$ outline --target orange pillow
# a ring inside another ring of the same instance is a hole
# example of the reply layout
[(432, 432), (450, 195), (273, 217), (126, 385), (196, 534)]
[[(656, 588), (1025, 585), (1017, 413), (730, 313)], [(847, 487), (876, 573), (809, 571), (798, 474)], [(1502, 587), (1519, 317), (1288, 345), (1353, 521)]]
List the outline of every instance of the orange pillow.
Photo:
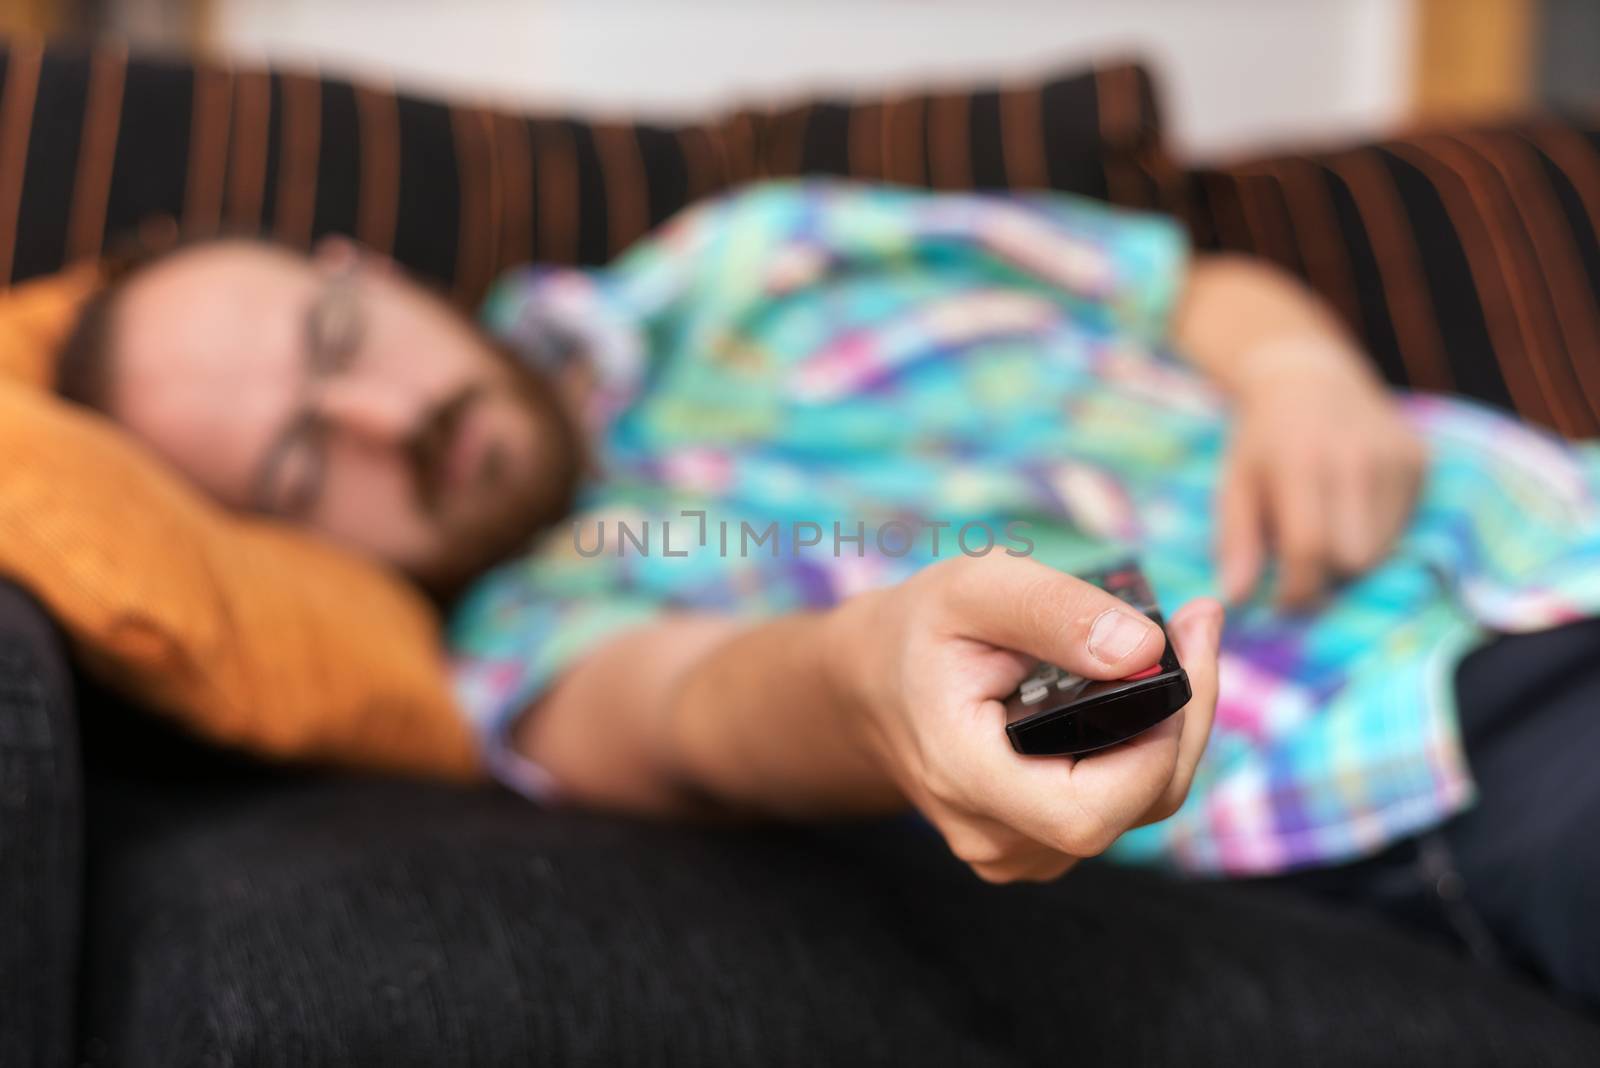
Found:
[(70, 328), (78, 308), (100, 285), (100, 271), (94, 263), (84, 263), (52, 276), (30, 281), (9, 289), (0, 289), (0, 377), (49, 390), (53, 380), (55, 350)]
[(87, 668), (127, 695), (172, 716), (205, 738), (275, 757), (462, 779), (480, 774), (475, 742), (453, 702), (436, 613), (413, 587), (370, 562), (274, 523), (237, 517), (216, 506), (108, 421), (39, 389), (50, 380), (50, 356), (83, 296), (92, 291), (94, 272), (75, 271), (0, 294), (0, 572), (34, 592), (68, 633)]

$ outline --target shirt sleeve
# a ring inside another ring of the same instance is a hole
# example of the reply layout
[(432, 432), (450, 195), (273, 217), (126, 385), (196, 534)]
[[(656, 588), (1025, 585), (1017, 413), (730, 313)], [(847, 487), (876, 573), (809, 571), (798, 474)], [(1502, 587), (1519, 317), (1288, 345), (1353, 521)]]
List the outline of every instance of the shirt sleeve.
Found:
[(503, 566), (480, 580), (451, 614), (448, 637), (455, 695), (477, 734), (486, 766), (495, 778), (535, 801), (559, 800), (557, 785), (545, 769), (517, 753), (512, 734), (521, 715), (544, 695), (562, 673), (583, 656), (621, 634), (660, 618), (665, 607), (646, 597), (599, 590), (587, 593), (561, 588), (562, 581), (546, 582), (541, 560), (532, 558)]

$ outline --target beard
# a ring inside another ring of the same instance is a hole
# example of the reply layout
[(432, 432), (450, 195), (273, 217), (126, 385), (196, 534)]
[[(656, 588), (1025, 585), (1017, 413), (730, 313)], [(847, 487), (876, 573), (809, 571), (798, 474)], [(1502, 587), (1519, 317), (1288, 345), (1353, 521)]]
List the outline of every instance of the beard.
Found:
[[(459, 595), (471, 581), (498, 564), (527, 551), (536, 537), (571, 513), (589, 463), (585, 436), (572, 410), (549, 377), (525, 365), (509, 347), (485, 336), (484, 340), (507, 373), (503, 385), (472, 388), (446, 402), (412, 448), (419, 505), (449, 532), (446, 551), (417, 578), (438, 601), (447, 602)], [(533, 475), (516, 473), (502, 442), (491, 447), (485, 459), (480, 492), (494, 506), (457, 524), (446, 519), (444, 462), (461, 423), (474, 406), (495, 393), (506, 399), (526, 419), (534, 440)]]

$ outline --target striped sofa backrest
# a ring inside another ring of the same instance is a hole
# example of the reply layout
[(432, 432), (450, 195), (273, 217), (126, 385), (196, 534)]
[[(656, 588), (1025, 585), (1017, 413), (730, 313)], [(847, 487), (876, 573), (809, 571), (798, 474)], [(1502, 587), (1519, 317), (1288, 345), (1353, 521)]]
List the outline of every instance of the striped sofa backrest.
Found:
[(1337, 308), (1391, 382), (1419, 389), (1459, 393), (1511, 410), (1573, 438), (1600, 438), (1600, 122), (1542, 118), (1426, 133), (1328, 152), (1282, 156), (1194, 173), (1190, 208), (1194, 231), (1203, 247), (1247, 252), (1269, 258), (1302, 277)]
[(1176, 174), (1160, 154), (1160, 124), (1147, 74), (1123, 62), (1029, 85), (753, 110), (679, 126), (544, 116), (425, 99), (383, 87), (287, 71), (146, 59), (110, 47), (88, 51), (21, 38), (0, 49), (0, 286), (56, 269), (157, 216), (171, 217), (189, 237), (221, 232), (262, 233), (303, 248), (323, 233), (348, 233), (441, 285), (462, 302), (475, 301), (500, 269), (524, 261), (601, 263), (690, 201), (757, 177), (834, 173), (954, 186), (1051, 186), (1141, 205), (1153, 204), (1155, 175)]
[(1060, 76), (959, 90), (825, 98), (773, 109), (759, 116), (761, 166), (770, 175), (825, 174), (943, 189), (1055, 189), (1075, 192), (1134, 208), (1166, 209), (1181, 192), (1181, 174), (1166, 153), (1155, 89), (1148, 71), (1135, 62), (1108, 62)]
[(133, 58), (111, 47), (87, 53), (23, 40), (0, 52), (0, 285), (56, 269), (66, 261), (99, 253), (107, 241), (154, 216), (171, 216), (187, 235), (227, 232), (261, 233), (300, 247), (332, 231), (350, 234), (467, 299), (477, 296), (499, 268), (530, 259), (597, 263), (691, 200), (755, 175), (753, 134), (741, 124), (666, 127), (519, 115), (485, 108), (435, 102), (385, 89), (299, 73)]

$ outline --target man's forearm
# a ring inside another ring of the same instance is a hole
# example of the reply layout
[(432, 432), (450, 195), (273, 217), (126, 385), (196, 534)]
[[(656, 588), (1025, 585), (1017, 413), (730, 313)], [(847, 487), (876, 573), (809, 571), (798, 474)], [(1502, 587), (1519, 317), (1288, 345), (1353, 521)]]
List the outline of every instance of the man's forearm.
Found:
[(1236, 398), (1257, 382), (1280, 373), (1292, 373), (1309, 367), (1335, 368), (1370, 378), (1371, 370), (1348, 332), (1324, 301), (1294, 278), (1265, 262), (1235, 255), (1209, 255), (1194, 260), (1173, 325), (1172, 340), (1178, 354), (1195, 365)]
[(786, 616), (742, 631), (700, 659), (686, 674), (667, 710), (666, 752), (684, 779), (725, 806), (796, 817), (889, 811), (906, 804), (872, 751), (862, 709), (844, 669), (852, 658), (839, 631), (838, 609)]
[(839, 670), (849, 651), (837, 649), (835, 611), (793, 614), (754, 624), (713, 616), (681, 616), (620, 637), (581, 661), (525, 719), (515, 741), (525, 755), (556, 770), (565, 792), (575, 800), (606, 807), (671, 815), (744, 810), (797, 817), (892, 810), (905, 802), (870, 753)]

